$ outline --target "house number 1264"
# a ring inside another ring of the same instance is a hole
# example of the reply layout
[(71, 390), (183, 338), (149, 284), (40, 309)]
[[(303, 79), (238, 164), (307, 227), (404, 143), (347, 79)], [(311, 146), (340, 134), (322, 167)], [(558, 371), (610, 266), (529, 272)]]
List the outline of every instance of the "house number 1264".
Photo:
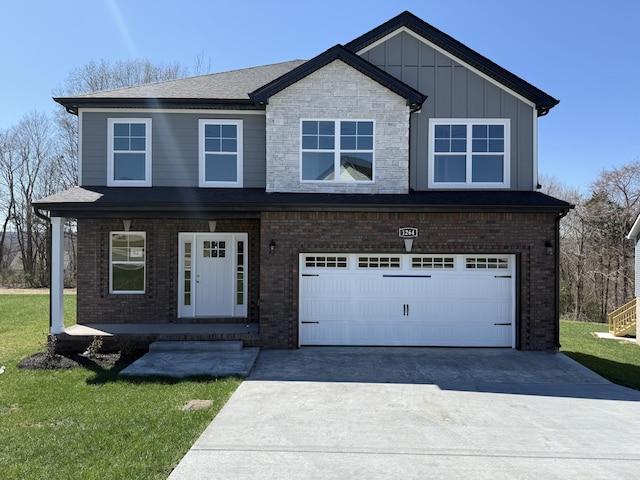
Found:
[(401, 227), (403, 228), (399, 228), (399, 237), (402, 238), (414, 238), (418, 237), (418, 229), (414, 227)]

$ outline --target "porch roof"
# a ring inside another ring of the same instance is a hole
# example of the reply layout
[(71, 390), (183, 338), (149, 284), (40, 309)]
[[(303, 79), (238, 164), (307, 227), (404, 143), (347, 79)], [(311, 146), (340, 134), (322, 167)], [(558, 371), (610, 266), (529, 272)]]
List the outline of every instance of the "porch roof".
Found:
[(554, 211), (560, 213), (568, 211), (573, 206), (569, 203), (541, 193), (532, 191), (492, 190), (437, 190), (414, 192), (403, 194), (267, 193), (264, 189), (224, 189), (189, 187), (123, 187), (86, 186), (72, 188), (34, 202), (34, 208), (49, 211), (51, 216), (79, 218), (120, 218), (125, 216), (147, 218), (209, 218), (214, 214), (220, 217), (259, 217), (262, 211), (341, 211), (422, 212), (481, 212), (485, 211), (532, 212)]

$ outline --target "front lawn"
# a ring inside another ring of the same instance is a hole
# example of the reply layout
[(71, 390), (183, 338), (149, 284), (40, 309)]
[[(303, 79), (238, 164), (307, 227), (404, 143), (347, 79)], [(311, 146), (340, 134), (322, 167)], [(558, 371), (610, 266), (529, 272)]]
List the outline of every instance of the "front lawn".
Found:
[[(0, 478), (42, 479), (97, 478), (122, 479), (165, 479), (239, 385), (239, 379), (216, 380), (199, 377), (177, 380), (163, 378), (123, 379), (116, 374), (126, 365), (103, 367), (93, 364), (68, 370), (24, 370), (16, 367), (20, 360), (43, 349), (48, 327), (48, 295), (0, 295), (0, 366), (6, 366), (0, 378)], [(213, 406), (202, 410), (183, 411), (182, 406), (194, 399), (213, 399)], [(74, 324), (75, 295), (66, 295), (65, 299), (66, 325)]]
[(592, 332), (608, 332), (608, 324), (567, 321), (560, 321), (560, 331), (561, 351), (568, 356), (586, 366), (600, 375), (615, 383), (635, 389), (640, 391), (640, 345), (635, 344), (635, 339), (627, 339), (621, 338), (620, 340), (602, 339), (595, 336)]

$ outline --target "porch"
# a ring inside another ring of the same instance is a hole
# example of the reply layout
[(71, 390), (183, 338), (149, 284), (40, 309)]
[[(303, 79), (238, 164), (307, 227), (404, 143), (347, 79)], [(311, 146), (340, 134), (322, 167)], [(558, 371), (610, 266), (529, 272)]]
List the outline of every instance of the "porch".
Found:
[(66, 327), (62, 333), (52, 334), (56, 339), (56, 352), (73, 352), (84, 351), (96, 337), (102, 339), (102, 351), (115, 351), (123, 349), (146, 351), (151, 343), (157, 341), (242, 341), (244, 347), (252, 347), (259, 346), (259, 323), (203, 323), (143, 323), (109, 324), (105, 323), (95, 324), (78, 324)]

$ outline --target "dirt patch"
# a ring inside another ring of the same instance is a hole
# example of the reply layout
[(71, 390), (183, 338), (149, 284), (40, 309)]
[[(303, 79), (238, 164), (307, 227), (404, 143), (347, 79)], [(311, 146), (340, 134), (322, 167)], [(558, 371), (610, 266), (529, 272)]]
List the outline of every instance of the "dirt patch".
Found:
[(106, 354), (97, 354), (90, 356), (76, 354), (70, 355), (52, 354), (45, 352), (40, 352), (25, 358), (18, 363), (17, 367), (30, 370), (64, 370), (84, 366), (96, 365), (102, 368), (110, 368), (117, 364), (121, 357), (120, 353)]

